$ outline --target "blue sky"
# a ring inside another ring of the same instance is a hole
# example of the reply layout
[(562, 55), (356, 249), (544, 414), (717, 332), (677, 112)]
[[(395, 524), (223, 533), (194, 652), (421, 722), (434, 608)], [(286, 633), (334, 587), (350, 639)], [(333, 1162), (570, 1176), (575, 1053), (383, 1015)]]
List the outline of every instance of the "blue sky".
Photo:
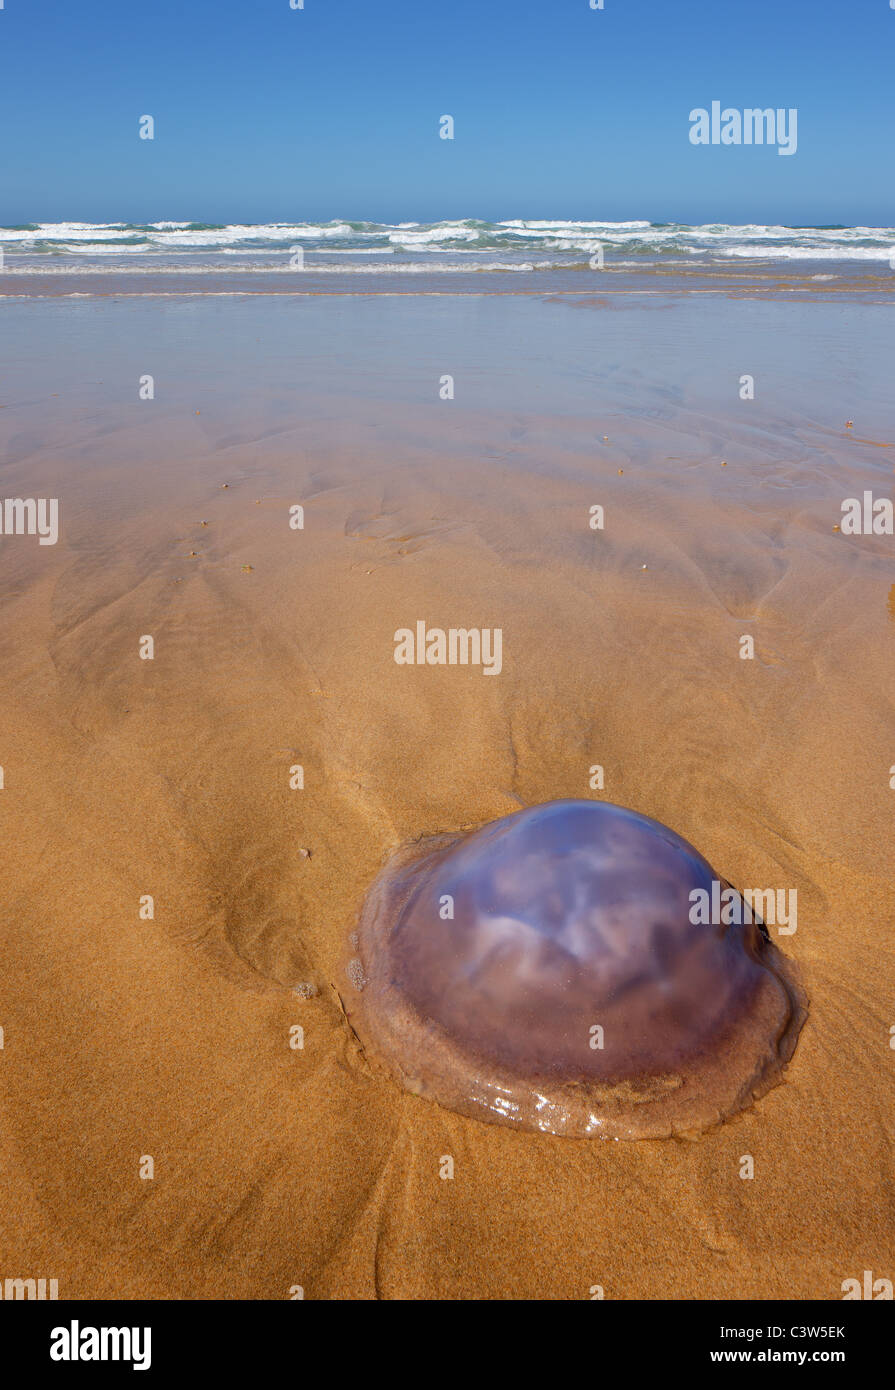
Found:
[[(581, 0), (305, 0), (304, 11), (278, 0), (5, 0), (0, 11), (0, 224), (55, 220), (194, 220), (214, 222), (355, 218), (395, 221), (468, 217), (559, 217), (687, 221), (894, 224), (895, 12), (886, 0), (608, 0), (601, 12)], [(769, 147), (695, 147), (688, 142), (689, 112), (716, 99), (727, 107), (798, 107), (798, 153), (786, 159)], [(148, 113), (157, 122), (154, 142), (138, 140), (138, 119)], [(438, 118), (449, 112), (457, 123), (453, 142), (438, 139)]]

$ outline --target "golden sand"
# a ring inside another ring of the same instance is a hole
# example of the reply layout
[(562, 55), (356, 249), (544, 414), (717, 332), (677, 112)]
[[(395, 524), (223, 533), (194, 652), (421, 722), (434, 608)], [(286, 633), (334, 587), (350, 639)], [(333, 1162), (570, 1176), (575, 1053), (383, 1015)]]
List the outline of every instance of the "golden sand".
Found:
[[(412, 470), (366, 452), (304, 462), (236, 447), (215, 468), (161, 463), (153, 479), (86, 469), (56, 550), (8, 539), (0, 624), (3, 854), (0, 1273), (58, 1278), (61, 1297), (287, 1298), (300, 1285), (308, 1298), (588, 1298), (596, 1285), (610, 1298), (838, 1298), (842, 1279), (882, 1268), (892, 1244), (892, 1022), (892, 601), (879, 541), (833, 535), (829, 521), (781, 491), (764, 507), (740, 490), (735, 456), (712, 470), (686, 456), (645, 480), (616, 420), (593, 479), (572, 480), (420, 455)], [(784, 943), (810, 994), (810, 1015), (783, 1083), (751, 1109), (696, 1141), (597, 1142), (513, 1132), (465, 1118), (403, 1091), (351, 1033), (342, 1008), (344, 947), (366, 890), (389, 852), (409, 838), (465, 828), (545, 799), (599, 795), (672, 825), (733, 884), (798, 887), (799, 931)], [(397, 666), (392, 635), (417, 620), (503, 629), (503, 671)], [(614, 509), (612, 528), (592, 533), (587, 508), (598, 499)], [(44, 490), (66, 496), (62, 463), (47, 462)], [(755, 660), (739, 659), (741, 634), (755, 635)], [(304, 530), (289, 529), (288, 507), (304, 504)], [(588, 790), (592, 765), (605, 768), (604, 792)], [(740, 1178), (742, 1156), (754, 1157), (754, 1180)], [(143, 636), (154, 637), (154, 659), (139, 659)], [(142, 896), (153, 896), (154, 919), (140, 919)]]

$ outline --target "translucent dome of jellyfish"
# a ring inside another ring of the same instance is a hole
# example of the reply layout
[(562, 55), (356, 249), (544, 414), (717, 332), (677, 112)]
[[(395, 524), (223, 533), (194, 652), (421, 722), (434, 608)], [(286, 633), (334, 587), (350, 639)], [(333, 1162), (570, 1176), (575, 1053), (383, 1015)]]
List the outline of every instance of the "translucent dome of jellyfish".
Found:
[(691, 845), (660, 822), (604, 802), (565, 800), (529, 807), (465, 835), (441, 835), (403, 848), (389, 860), (366, 898), (347, 971), (351, 985), (349, 1020), (363, 1041), (411, 1091), (478, 1119), (559, 1135), (629, 1139), (697, 1134), (749, 1105), (776, 1083), (792, 1054), (805, 1016), (805, 999), (792, 968), (748, 911), (714, 913), (734, 924), (696, 925), (690, 920), (694, 889), (718, 896), (729, 887)]

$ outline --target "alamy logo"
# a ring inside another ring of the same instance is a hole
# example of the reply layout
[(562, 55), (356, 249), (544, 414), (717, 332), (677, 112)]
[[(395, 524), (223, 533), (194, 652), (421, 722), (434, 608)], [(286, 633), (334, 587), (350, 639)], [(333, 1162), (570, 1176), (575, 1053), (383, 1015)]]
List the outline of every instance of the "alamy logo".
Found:
[(797, 929), (797, 889), (746, 889), (742, 895), (733, 888), (717, 880), (712, 880), (711, 893), (704, 889), (692, 889), (689, 895), (690, 904), (689, 919), (693, 925), (741, 925), (756, 921), (768, 926), (775, 925), (780, 935), (792, 935)]
[(874, 498), (872, 491), (863, 491), (863, 499), (855, 498), (844, 499), (841, 505), (842, 518), (841, 533), (845, 535), (893, 535), (893, 522), (895, 515), (892, 501), (887, 498)]
[(58, 1300), (58, 1279), (7, 1278), (0, 1285), (0, 1298), (7, 1300), (25, 1299), (30, 1300)]
[(134, 1370), (148, 1370), (151, 1365), (151, 1328), (107, 1327), (80, 1326), (78, 1320), (72, 1320), (69, 1326), (56, 1326), (51, 1333), (50, 1356), (53, 1361), (132, 1361)]
[(886, 1278), (879, 1278), (875, 1279), (872, 1270), (863, 1270), (863, 1282), (855, 1278), (846, 1278), (841, 1285), (843, 1296), (843, 1301), (858, 1300), (893, 1301), (893, 1286), (892, 1281)]
[(7, 498), (0, 505), (0, 534), (9, 536), (16, 535), (38, 535), (40, 545), (55, 545), (58, 539), (58, 499), (30, 498)]
[(704, 108), (694, 108), (689, 115), (690, 124), (689, 139), (692, 145), (777, 145), (777, 155), (794, 155), (797, 150), (797, 108), (747, 108), (743, 109), (729, 108), (722, 109), (720, 101), (712, 101), (710, 111)]
[(482, 665), (484, 675), (498, 675), (502, 669), (502, 629), (451, 629), (427, 628), (425, 620), (417, 620), (415, 630), (408, 628), (397, 630), (394, 635), (395, 648), (394, 659), (397, 664), (412, 665)]

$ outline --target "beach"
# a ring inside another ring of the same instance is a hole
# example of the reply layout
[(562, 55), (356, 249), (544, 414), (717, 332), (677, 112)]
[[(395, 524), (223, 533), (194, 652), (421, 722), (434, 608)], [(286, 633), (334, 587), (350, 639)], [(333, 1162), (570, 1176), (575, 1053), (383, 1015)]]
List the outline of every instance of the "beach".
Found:
[[(844, 1279), (891, 1274), (893, 1211), (892, 895), (894, 543), (891, 535), (842, 533), (845, 498), (892, 498), (895, 434), (891, 397), (891, 271), (877, 260), (744, 261), (694, 267), (635, 263), (602, 276), (570, 261), (539, 273), (443, 269), (286, 279), (272, 272), (55, 265), (3, 276), (2, 496), (59, 499), (60, 539), (4, 535), (0, 632), (4, 855), (0, 870), (2, 1271), (58, 1279), (60, 1297), (190, 1299), (840, 1299)], [(402, 1089), (352, 1029), (345, 961), (364, 895), (390, 852), (419, 837), (468, 829), (537, 802), (594, 796), (670, 825), (732, 884), (798, 890), (798, 930), (776, 941), (801, 974), (810, 1014), (780, 1086), (701, 1138), (608, 1142), (517, 1132), (457, 1115)], [(394, 634), (417, 625), (502, 631), (502, 669), (397, 663)]]

